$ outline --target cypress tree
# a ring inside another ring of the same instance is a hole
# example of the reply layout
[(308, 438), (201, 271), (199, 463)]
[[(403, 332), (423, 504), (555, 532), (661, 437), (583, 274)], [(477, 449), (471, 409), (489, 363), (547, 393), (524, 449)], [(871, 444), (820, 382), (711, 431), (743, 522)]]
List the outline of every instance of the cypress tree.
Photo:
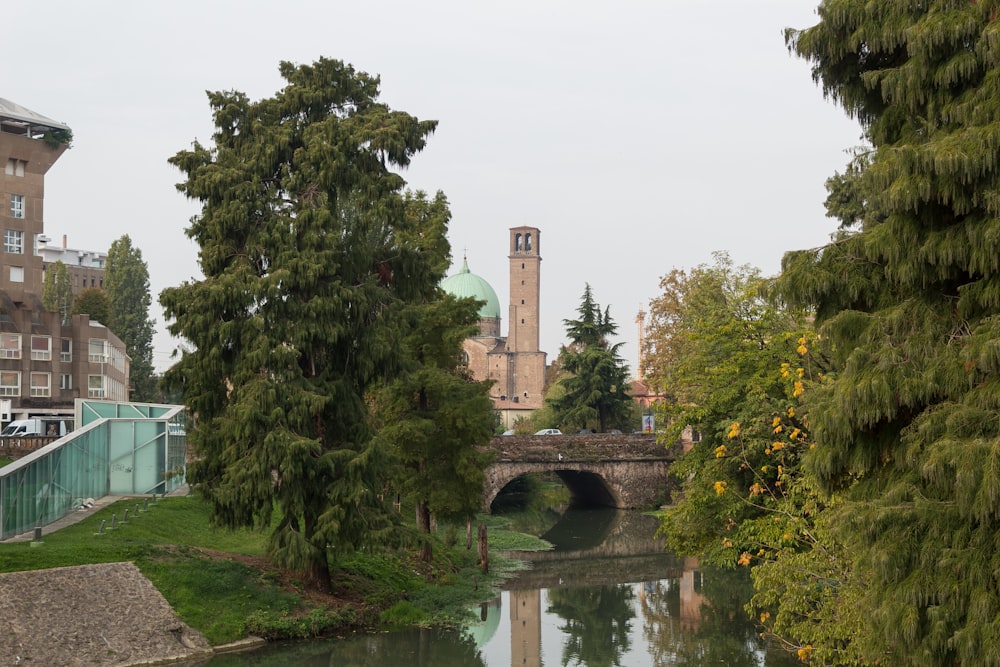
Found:
[(843, 222), (832, 243), (820, 249), (790, 253), (783, 262), (782, 291), (790, 301), (813, 307), (831, 372), (810, 391), (810, 416), (815, 445), (804, 463), (820, 485), (839, 499), (830, 524), (853, 558), (854, 575), (865, 583), (856, 603), (871, 629), (858, 638), (870, 660), (903, 665), (1000, 665), (1000, 553), (994, 545), (1000, 525), (1000, 316), (1000, 56), (997, 3), (942, 0), (921, 3), (827, 0), (819, 6), (820, 23), (810, 29), (787, 32), (789, 48), (812, 63), (813, 75), (827, 94), (860, 121), (871, 151), (833, 184), (831, 212)]
[(186, 403), (198, 421), (189, 439), (197, 457), (190, 471), (191, 480), (211, 499), (215, 521), (226, 526), (272, 525), (269, 553), (278, 564), (307, 572), (315, 587), (330, 588), (330, 568), (340, 557), (365, 544), (384, 544), (389, 522), (379, 499), (385, 488), (386, 452), (373, 443), (369, 410), (370, 391), (394, 375), (399, 367), (400, 314), (407, 303), (426, 301), (434, 293), (447, 261), (440, 256), (443, 230), (407, 218), (400, 174), (437, 125), (379, 103), (379, 80), (337, 60), (321, 59), (310, 65), (280, 64), (286, 86), (272, 97), (255, 102), (237, 91), (209, 93), (216, 128), (212, 146), (195, 145), (170, 159), (186, 176), (178, 188), (203, 206), (187, 232), (199, 245), (203, 278), (164, 291), (160, 297), (174, 333), (195, 346), (167, 373), (168, 381), (183, 388)]

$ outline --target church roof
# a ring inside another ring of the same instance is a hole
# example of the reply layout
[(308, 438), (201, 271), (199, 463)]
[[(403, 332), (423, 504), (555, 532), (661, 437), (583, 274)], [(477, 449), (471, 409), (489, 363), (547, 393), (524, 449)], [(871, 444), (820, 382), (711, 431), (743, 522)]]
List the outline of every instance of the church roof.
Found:
[(500, 305), (496, 293), (487, 281), (470, 271), (467, 260), (463, 260), (462, 268), (458, 273), (448, 277), (440, 283), (443, 290), (457, 297), (473, 297), (486, 303), (479, 310), (479, 318), (500, 318)]

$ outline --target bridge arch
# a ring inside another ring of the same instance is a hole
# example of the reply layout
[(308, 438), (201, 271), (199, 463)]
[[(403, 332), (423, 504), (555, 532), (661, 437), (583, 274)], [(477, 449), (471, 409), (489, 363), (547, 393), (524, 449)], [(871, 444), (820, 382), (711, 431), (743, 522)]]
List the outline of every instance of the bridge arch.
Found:
[(583, 469), (578, 464), (573, 466), (555, 467), (547, 471), (535, 469), (517, 474), (509, 469), (508, 474), (503, 476), (506, 482), (499, 478), (496, 482), (496, 491), (488, 498), (484, 498), (484, 511), (490, 511), (493, 502), (510, 484), (524, 475), (545, 472), (553, 472), (566, 487), (570, 494), (570, 507), (599, 507), (620, 508), (625, 507), (620, 491), (598, 473)]
[(683, 442), (668, 447), (658, 442), (654, 434), (577, 434), (579, 435), (509, 436), (495, 437), (486, 449), (493, 454), (493, 461), (484, 469), (485, 481), (481, 507), (483, 512), (489, 512), (494, 499), (510, 482), (524, 475), (534, 473), (555, 473), (569, 488), (576, 505), (606, 506), (622, 509), (640, 507), (665, 502), (669, 499), (671, 484), (668, 475), (669, 466), (681, 451)]

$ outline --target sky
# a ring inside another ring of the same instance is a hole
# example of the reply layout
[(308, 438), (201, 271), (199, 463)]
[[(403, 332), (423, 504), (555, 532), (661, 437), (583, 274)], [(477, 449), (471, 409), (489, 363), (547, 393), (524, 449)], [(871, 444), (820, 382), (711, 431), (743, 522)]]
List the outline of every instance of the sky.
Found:
[(784, 252), (823, 245), (836, 226), (823, 207), (825, 180), (845, 167), (849, 150), (861, 143), (859, 125), (822, 94), (806, 62), (788, 53), (782, 31), (815, 25), (817, 0), (510, 0), (502, 5), (454, 0), (307, 1), (214, 0), (161, 2), (34, 0), (5, 7), (0, 96), (73, 128), (73, 144), (46, 176), (44, 223), (47, 236), (71, 248), (103, 251), (127, 233), (148, 264), (155, 322), (154, 364), (159, 372), (170, 366), (178, 342), (169, 335), (157, 295), (165, 288), (200, 278), (197, 245), (184, 234), (200, 207), (175, 190), (183, 175), (166, 160), (195, 141), (210, 144), (213, 125), (205, 91), (239, 90), (256, 100), (271, 96), (284, 86), (277, 65), (336, 58), (381, 78), (381, 100), (392, 107), (440, 125), (403, 175), (412, 190), (443, 191), (451, 205), (452, 275), (467, 259), (471, 271), (492, 283), (506, 316), (508, 289), (508, 229), (525, 224), (539, 228), (541, 263), (541, 347), (552, 363), (566, 340), (564, 320), (575, 318), (586, 284), (619, 326), (622, 355), (634, 372), (638, 361), (636, 313), (659, 294), (659, 280), (671, 271), (713, 262), (713, 251), (726, 251), (734, 261), (776, 275)]

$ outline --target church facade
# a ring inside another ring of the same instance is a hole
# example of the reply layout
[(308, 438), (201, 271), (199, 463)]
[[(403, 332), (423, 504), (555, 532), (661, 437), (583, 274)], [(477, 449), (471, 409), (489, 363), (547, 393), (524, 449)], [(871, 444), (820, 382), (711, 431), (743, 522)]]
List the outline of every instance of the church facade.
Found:
[(469, 370), (476, 380), (493, 380), (490, 395), (505, 428), (512, 428), (517, 420), (542, 407), (547, 354), (539, 349), (540, 309), (540, 232), (536, 227), (522, 226), (509, 229), (509, 258), (510, 303), (508, 309), (508, 330), (506, 338), (501, 335), (501, 308), (495, 292), (488, 282), (470, 271), (466, 259), (460, 272), (445, 279), (441, 286), (447, 292), (459, 297), (474, 297), (484, 303), (479, 312), (480, 318), (478, 335), (466, 340), (463, 346)]

